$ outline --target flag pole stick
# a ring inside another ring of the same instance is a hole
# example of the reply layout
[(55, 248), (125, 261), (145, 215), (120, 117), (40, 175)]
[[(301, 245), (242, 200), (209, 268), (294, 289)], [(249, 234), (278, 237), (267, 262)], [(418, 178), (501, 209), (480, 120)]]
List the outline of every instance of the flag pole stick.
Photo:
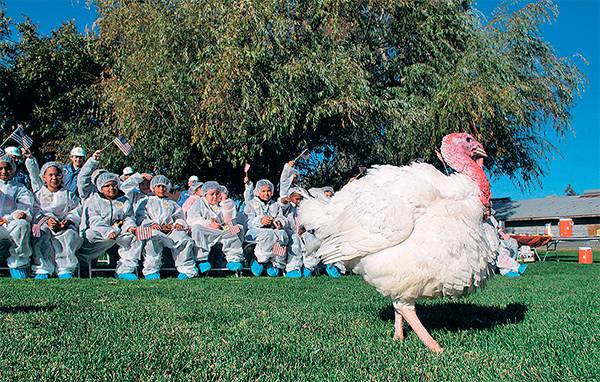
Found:
[(109, 143), (101, 149), (99, 150), (102, 151), (103, 151), (113, 144), (113, 141), (112, 141)]
[(308, 147), (307, 149), (304, 149), (293, 161), (295, 162), (301, 157), (308, 151)]

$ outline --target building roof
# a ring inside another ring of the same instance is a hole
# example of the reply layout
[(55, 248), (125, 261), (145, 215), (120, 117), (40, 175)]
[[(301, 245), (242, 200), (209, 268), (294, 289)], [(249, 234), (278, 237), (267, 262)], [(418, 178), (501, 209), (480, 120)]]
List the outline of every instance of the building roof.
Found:
[(600, 189), (585, 191), (583, 195), (569, 196), (554, 196), (536, 199), (517, 200), (513, 200), (509, 198), (492, 199), (493, 208), (496, 212), (495, 217), (499, 220), (511, 221), (526, 220), (539, 220), (563, 218), (571, 218), (596, 217), (600, 216)]

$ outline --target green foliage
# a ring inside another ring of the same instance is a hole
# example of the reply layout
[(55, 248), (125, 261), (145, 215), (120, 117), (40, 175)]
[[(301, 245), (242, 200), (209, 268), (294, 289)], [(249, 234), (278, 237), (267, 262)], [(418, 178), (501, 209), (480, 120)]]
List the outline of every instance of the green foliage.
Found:
[(393, 314), (391, 303), (358, 277), (345, 277), (335, 280), (324, 277), (296, 280), (240, 277), (194, 279), (182, 282), (172, 278), (153, 282), (123, 282), (108, 278), (77, 280), (16, 281), (5, 278), (0, 279), (0, 377), (2, 381), (197, 381), (532, 381), (596, 381), (600, 373), (596, 349), (598, 340), (598, 264), (580, 265), (562, 260), (531, 265), (523, 277), (515, 279), (497, 276), (484, 291), (455, 302), (438, 299), (417, 304), (417, 314), (446, 351), (440, 355), (431, 354), (409, 329), (405, 341), (393, 341)]
[[(0, 83), (3, 88), (0, 103), (0, 110), (2, 118), (2, 133), (6, 137), (16, 124), (23, 124), (36, 143), (34, 147), (38, 154), (57, 154), (58, 158), (66, 161), (71, 145), (85, 143), (85, 134), (101, 125), (101, 118), (96, 95), (93, 85), (98, 82), (103, 68), (102, 59), (93, 35), (83, 35), (77, 31), (72, 23), (64, 24), (47, 37), (40, 36), (36, 27), (28, 20), (16, 26), (19, 38), (18, 42), (11, 41), (8, 33), (3, 35), (4, 50), (0, 50), (0, 63), (4, 64), (0, 76)], [(3, 17), (3, 26), (9, 26), (11, 21)]]
[(554, 19), (557, 9), (551, 1), (543, 0), (517, 7), (501, 7), (488, 22), (468, 0), (369, 1), (277, 0), (214, 1), (200, 0), (97, 0), (99, 34), (79, 35), (69, 23), (48, 37), (40, 37), (29, 21), (19, 27), (21, 41), (6, 44), (5, 17), (0, 24), (1, 49), (0, 108), (6, 124), (28, 123), (37, 142), (45, 142), (44, 151), (56, 145), (64, 152), (75, 141), (95, 150), (104, 146), (118, 133), (125, 135), (135, 146), (133, 157), (125, 159), (113, 146), (103, 158), (103, 164), (112, 170), (129, 163), (141, 170), (157, 170), (179, 181), (196, 172), (205, 180), (215, 177), (237, 191), (241, 188), (241, 169), (246, 160), (252, 163), (251, 177), (277, 179), (283, 165), (308, 146), (314, 155), (299, 165), (309, 176), (305, 185), (343, 185), (359, 164), (406, 164), (418, 157), (437, 164), (434, 151), (444, 134), (454, 131), (468, 131), (480, 138), (490, 155), (488, 167), (492, 175), (507, 174), (526, 187), (538, 179), (554, 149), (546, 140), (548, 122), (560, 136), (569, 131), (570, 111), (585, 82), (582, 74), (571, 60), (557, 56), (551, 46), (540, 37), (539, 26)]
[(561, 135), (568, 129), (569, 110), (582, 86), (582, 75), (573, 63), (557, 56), (539, 34), (539, 23), (551, 21), (557, 8), (549, 1), (540, 1), (511, 12), (501, 8), (489, 23), (480, 17), (469, 1), (320, 1), (269, 0), (232, 2), (190, 1), (105, 1), (99, 1), (101, 38), (112, 50), (111, 76), (104, 81), (104, 95), (115, 127), (144, 148), (137, 160), (156, 162), (175, 175), (203, 170), (203, 178), (214, 176), (228, 181), (230, 170), (250, 160), (260, 175), (276, 178), (282, 164), (308, 146), (313, 152), (313, 162), (303, 164), (313, 176), (312, 183), (333, 181), (340, 186), (358, 163), (405, 164), (417, 156), (435, 163), (434, 149), (446, 133), (457, 130), (474, 132), (492, 152), (490, 168), (493, 175), (507, 174), (527, 184), (543, 173), (544, 158), (548, 157), (545, 124), (549, 120)]

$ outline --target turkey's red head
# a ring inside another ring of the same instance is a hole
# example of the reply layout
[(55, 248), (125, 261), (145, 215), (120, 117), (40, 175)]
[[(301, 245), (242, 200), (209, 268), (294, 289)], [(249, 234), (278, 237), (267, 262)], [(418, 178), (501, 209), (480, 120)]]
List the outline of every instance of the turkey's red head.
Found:
[(443, 138), (440, 150), (443, 158), (449, 166), (455, 170), (468, 176), (480, 187), (480, 200), (489, 212), (491, 194), (489, 181), (483, 170), (483, 160), (487, 155), (481, 144), (471, 135), (467, 133), (452, 133), (447, 135)]

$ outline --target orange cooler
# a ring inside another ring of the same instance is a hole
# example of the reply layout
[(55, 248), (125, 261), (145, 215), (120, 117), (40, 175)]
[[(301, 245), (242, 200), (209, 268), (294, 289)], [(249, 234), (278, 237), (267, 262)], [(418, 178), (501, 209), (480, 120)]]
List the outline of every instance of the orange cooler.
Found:
[(560, 237), (571, 237), (573, 232), (573, 223), (572, 219), (560, 219), (559, 222), (559, 233)]
[(590, 247), (579, 247), (579, 263), (582, 264), (592, 264), (593, 259), (593, 255), (592, 248)]

